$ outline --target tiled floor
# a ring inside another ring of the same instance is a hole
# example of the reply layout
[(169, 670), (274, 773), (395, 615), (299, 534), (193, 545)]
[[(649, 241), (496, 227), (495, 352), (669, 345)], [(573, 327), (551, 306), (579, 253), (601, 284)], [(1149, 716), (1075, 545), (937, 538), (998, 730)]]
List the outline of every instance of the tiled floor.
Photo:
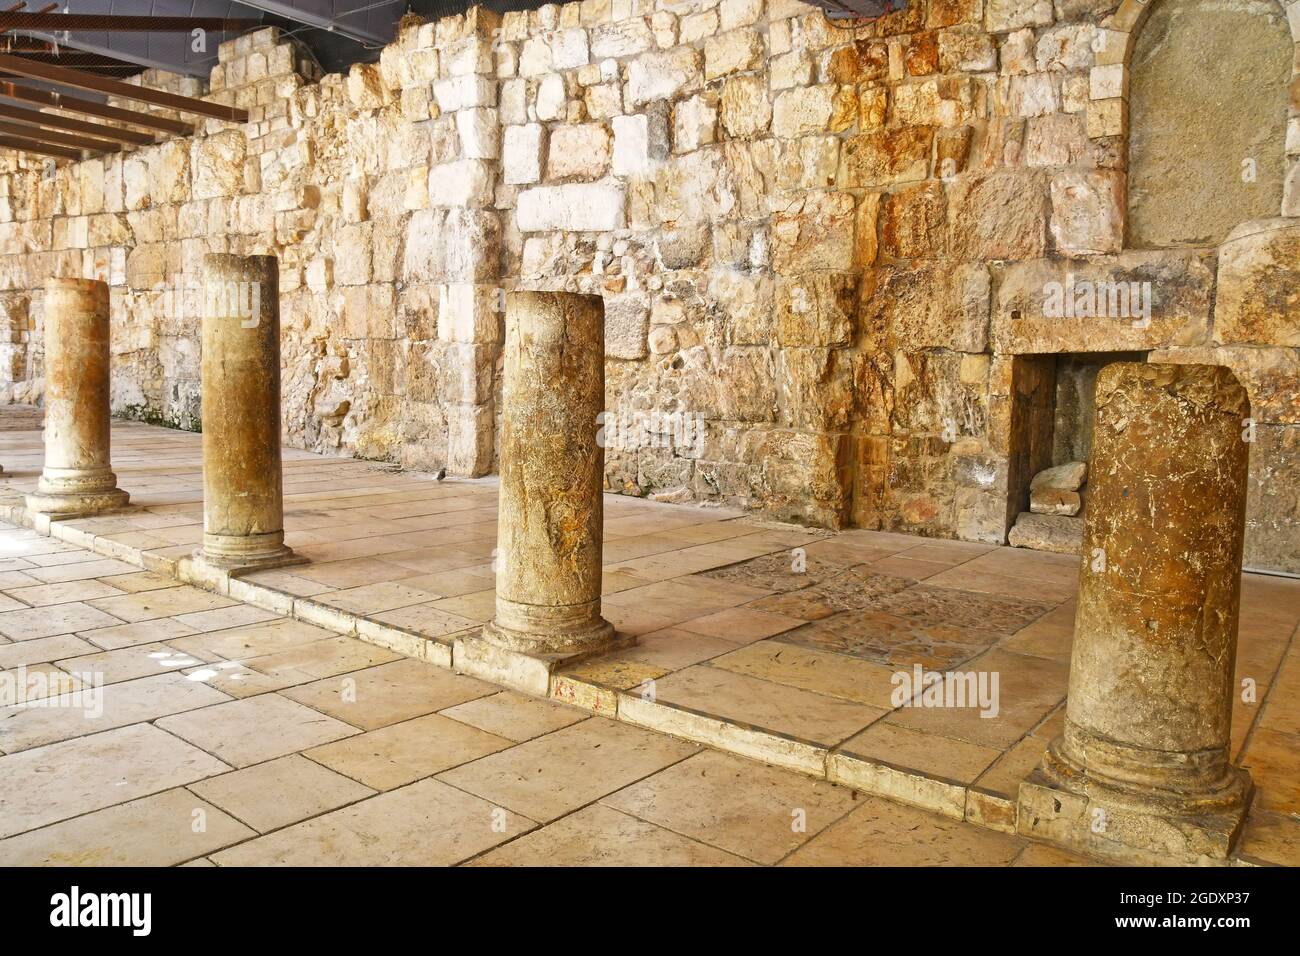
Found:
[[(249, 609), (188, 586), (180, 586), (6, 524), (0, 531), (3, 566), (0, 595), (17, 606), (0, 613), (0, 675), (32, 691), (25, 705), (0, 707), (0, 865), (448, 864), (790, 865), (1086, 863), (1013, 837), (976, 827), (491, 685), (305, 624)], [(71, 579), (51, 593), (40, 582), (50, 568)], [(44, 621), (25, 609), (25, 596), (41, 596)], [(32, 679), (64, 678), (38, 697)], [(102, 680), (98, 706), (88, 693)]]
[[(993, 827), (1061, 724), (1073, 621), (1075, 559), (1005, 548), (862, 531), (834, 535), (764, 522), (740, 514), (606, 496), (605, 615), (640, 641), (635, 647), (570, 669), (556, 684), (557, 696), (621, 718), (617, 722), (511, 692), (190, 587), (124, 562), (17, 529), (0, 535), (0, 666), (102, 672), (108, 704), (93, 722), (62, 707), (0, 712), (0, 787), (17, 807), (0, 861), (72, 839), (104, 842), (104, 834), (189, 802), (182, 835), (168, 846), (105, 843), (96, 851), (175, 863), (211, 854), (215, 862), (538, 861), (822, 862), (1055, 861), (1054, 853), (1007, 835), (696, 746), (624, 721), (679, 732), (676, 720), (706, 719), (719, 728), (719, 747), (749, 754), (754, 734), (789, 746), (788, 767), (838, 756), (900, 777), (938, 781), (944, 811)], [(496, 487), (492, 481), (435, 481), (368, 463), (285, 450), (286, 527), (289, 543), (312, 563), (253, 577), (280, 591), (436, 638), (472, 630), (492, 615)], [(1241, 852), (1261, 861), (1300, 864), (1300, 581), (1246, 576), (1237, 674), (1256, 688), (1236, 705), (1233, 746), (1260, 788)], [(114, 425), (114, 464), (135, 511), (75, 523), (97, 535), (96, 548), (127, 557), (175, 558), (192, 551), (202, 533), (198, 435), (121, 422)], [(976, 708), (897, 708), (892, 677), (915, 666), (998, 674), (999, 713), (984, 719)], [(40, 437), (30, 416), (0, 423), (0, 498), (31, 487), (41, 467)], [(633, 712), (640, 699), (658, 704), (659, 723)], [(187, 831), (194, 809), (210, 820), (205, 835)], [(60, 772), (26, 785), (16, 782), (51, 764)], [(484, 819), (487, 832), (464, 826), (466, 816)]]

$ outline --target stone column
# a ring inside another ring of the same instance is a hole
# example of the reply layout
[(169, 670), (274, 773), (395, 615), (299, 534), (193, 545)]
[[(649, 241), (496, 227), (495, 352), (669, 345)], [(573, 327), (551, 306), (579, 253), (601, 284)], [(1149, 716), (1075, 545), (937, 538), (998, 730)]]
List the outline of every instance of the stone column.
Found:
[(292, 550), (284, 545), (282, 487), (278, 289), (278, 265), (276, 257), (208, 254), (204, 261), (201, 376), (204, 497), (204, 546), (196, 556), (211, 565), (224, 569), (277, 566), (295, 561)]
[[(1099, 373), (1078, 603), (1064, 734), (1052, 743), (1040, 771), (1059, 808), (1061, 792), (1088, 798), (1080, 833), (1053, 824), (1054, 811), (1040, 803), (1031, 808), (1048, 835), (1098, 850), (1112, 844), (1185, 857), (1226, 856), (1243, 817), (1250, 786), (1248, 774), (1230, 765), (1229, 757), (1249, 444), (1242, 438), (1250, 402), (1230, 369), (1215, 366), (1117, 363)], [(1022, 787), (1021, 830), (1027, 825)]]
[(495, 619), (483, 631), (484, 639), (520, 652), (546, 654), (577, 652), (606, 646), (615, 639), (612, 626), (600, 616), (604, 451), (597, 439), (604, 402), (604, 315), (601, 297), (561, 293), (519, 292), (507, 296), (500, 476)]
[(127, 505), (129, 494), (117, 488), (110, 462), (110, 349), (109, 288), (103, 281), (71, 278), (52, 278), (46, 284), (44, 328), (45, 352), (45, 463), (36, 493), (27, 497), (27, 507), (34, 512), (64, 515), (90, 515)]

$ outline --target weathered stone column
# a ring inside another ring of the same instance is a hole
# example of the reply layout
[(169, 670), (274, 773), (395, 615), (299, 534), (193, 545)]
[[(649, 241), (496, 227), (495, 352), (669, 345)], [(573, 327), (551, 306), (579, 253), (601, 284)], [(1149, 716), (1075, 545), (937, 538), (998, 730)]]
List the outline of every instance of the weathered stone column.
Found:
[(201, 376), (204, 497), (204, 532), (202, 549), (196, 556), (211, 565), (226, 569), (283, 565), (296, 559), (284, 544), (282, 486), (278, 288), (278, 264), (275, 257), (208, 254), (204, 261)]
[(1229, 369), (1215, 366), (1118, 363), (1102, 370), (1096, 384), (1096, 417), (1065, 731), (1051, 746), (1037, 776), (1021, 789), (1020, 829), (1110, 853), (1118, 846), (1187, 858), (1227, 856), (1243, 817), (1250, 784), (1248, 775), (1228, 762), (1240, 591), (1248, 449), (1242, 433), (1250, 413), (1247, 394)]
[(494, 620), (484, 627), (484, 639), (520, 652), (546, 654), (586, 650), (607, 645), (614, 637), (613, 627), (600, 616), (604, 452), (597, 440), (600, 414), (604, 407), (604, 315), (601, 297), (561, 293), (519, 292), (507, 296), (503, 404), (501, 431), (496, 608)]
[(65, 515), (90, 515), (128, 504), (128, 493), (117, 488), (110, 462), (110, 331), (109, 290), (106, 283), (89, 279), (53, 278), (46, 284), (44, 326), (45, 358), (45, 462), (36, 493), (27, 497), (27, 507), (34, 512)]

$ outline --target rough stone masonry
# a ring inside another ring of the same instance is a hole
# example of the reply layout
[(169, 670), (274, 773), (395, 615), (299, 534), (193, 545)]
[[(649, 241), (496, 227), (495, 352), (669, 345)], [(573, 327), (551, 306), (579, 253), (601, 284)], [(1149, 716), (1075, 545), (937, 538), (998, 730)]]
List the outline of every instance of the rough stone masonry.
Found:
[[(842, 28), (795, 0), (589, 0), (499, 16), (477, 9), (433, 23), (406, 22), (377, 62), (321, 78), (294, 43), (269, 28), (223, 44), (208, 86), (150, 72), (140, 79), (250, 109), (247, 125), (207, 121), (197, 136), (57, 167), (10, 162), (0, 181), (0, 387), (9, 401), (37, 400), (43, 389), (44, 282), (51, 276), (98, 278), (111, 284), (113, 412), (190, 429), (200, 421), (198, 292), (206, 253), (274, 254), (279, 260), (284, 440), (291, 445), (473, 476), (497, 471), (504, 291), (518, 289), (600, 294), (604, 300), (606, 412), (653, 425), (606, 454), (605, 487), (620, 493), (736, 505), (815, 525), (882, 528), (970, 540), (1003, 541), (1035, 471), (1060, 462), (1035, 459), (1058, 356), (1113, 352), (1141, 360), (1229, 365), (1248, 390), (1252, 409), (1246, 565), (1300, 571), (1300, 93), (1295, 76), (1298, 0), (919, 0), (876, 21)], [(1146, 282), (1151, 310), (1141, 317), (1092, 309), (1047, 310), (1045, 288)], [(1225, 201), (1187, 204), (1187, 178)], [(702, 423), (702, 438), (683, 443), (680, 418)], [(1235, 37), (1231, 56), (1210, 55), (1222, 35)]]

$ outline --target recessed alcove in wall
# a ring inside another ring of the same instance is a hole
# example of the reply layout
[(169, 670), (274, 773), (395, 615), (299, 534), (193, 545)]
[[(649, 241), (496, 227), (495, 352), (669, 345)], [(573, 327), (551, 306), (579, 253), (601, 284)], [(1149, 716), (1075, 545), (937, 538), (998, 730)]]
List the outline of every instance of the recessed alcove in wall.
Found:
[(1146, 362), (1148, 353), (1141, 351), (1120, 352), (1075, 352), (1018, 355), (1013, 358), (1011, 424), (1009, 448), (1007, 527), (1009, 531), (1020, 513), (1029, 510), (1030, 483), (1036, 474), (1048, 468), (1074, 461), (1089, 461), (1095, 416), (1095, 387), (1098, 374), (1108, 365), (1117, 362)]

